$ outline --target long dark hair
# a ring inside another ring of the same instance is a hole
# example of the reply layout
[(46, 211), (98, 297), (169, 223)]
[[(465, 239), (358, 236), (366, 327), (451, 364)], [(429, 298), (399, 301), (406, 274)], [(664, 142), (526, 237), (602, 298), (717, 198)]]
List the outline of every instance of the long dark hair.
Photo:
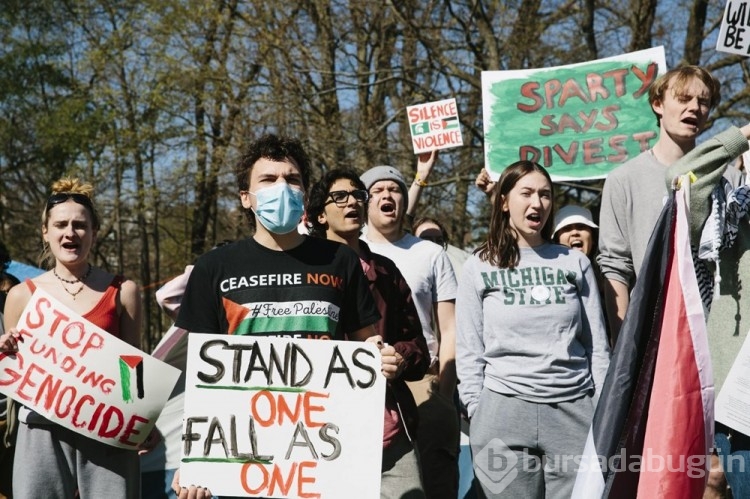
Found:
[[(546, 169), (534, 162), (524, 160), (513, 163), (504, 170), (494, 188), (492, 194), (492, 210), (488, 235), (487, 239), (475, 252), (482, 260), (500, 268), (515, 268), (518, 264), (520, 257), (520, 252), (517, 240), (517, 234), (510, 224), (510, 213), (503, 211), (503, 205), (508, 194), (520, 179), (529, 173), (536, 172), (543, 174), (552, 188), (552, 181)], [(549, 216), (542, 229), (541, 235), (546, 241), (551, 241), (554, 227), (553, 217)], [(554, 210), (554, 206), (550, 206), (550, 215)]]

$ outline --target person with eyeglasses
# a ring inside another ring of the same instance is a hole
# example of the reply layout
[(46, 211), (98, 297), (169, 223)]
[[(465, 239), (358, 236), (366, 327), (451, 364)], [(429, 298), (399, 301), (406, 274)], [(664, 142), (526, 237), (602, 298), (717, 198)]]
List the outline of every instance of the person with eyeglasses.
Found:
[(409, 286), (394, 263), (386, 257), (371, 252), (366, 243), (359, 238), (366, 219), (366, 209), (369, 196), (362, 182), (354, 171), (346, 169), (336, 169), (328, 172), (311, 188), (307, 212), (312, 235), (346, 244), (357, 253), (381, 318), (375, 325), (376, 331), (388, 346), (380, 352), (389, 352), (399, 360), (399, 373), (387, 386), (384, 416), (383, 451), (380, 496), (385, 499), (414, 499), (425, 496), (420, 475), (418, 458), (414, 445), (418, 418), (416, 404), (405, 382), (422, 379), (429, 365), (429, 355)]
[(456, 380), (455, 371), (455, 300), (457, 285), (453, 268), (444, 250), (440, 247), (406, 232), (405, 227), (409, 193), (401, 171), (391, 166), (376, 166), (360, 176), (369, 193), (367, 230), (362, 237), (374, 253), (385, 256), (394, 262), (410, 286), (430, 354), (430, 369), (422, 380), (407, 383), (419, 407), (420, 429), (417, 438), (426, 495), (431, 498), (456, 498), (458, 491), (458, 460), (459, 438), (458, 414), (454, 401)]
[[(137, 285), (120, 275), (114, 275), (91, 264), (90, 257), (101, 223), (92, 200), (93, 186), (76, 179), (64, 178), (52, 184), (52, 193), (46, 202), (42, 216), (43, 264), (49, 271), (15, 286), (8, 292), (4, 318), (7, 331), (0, 338), (0, 352), (16, 352), (21, 335), (15, 326), (35, 290), (40, 288), (64, 305), (113, 335), (140, 349), (141, 338), (141, 300)], [(20, 407), (13, 474), (13, 495), (17, 498), (66, 497), (115, 497), (136, 498), (140, 496), (138, 452), (114, 447), (87, 437), (54, 423), (27, 407)], [(157, 442), (153, 431), (141, 448), (145, 452)]]

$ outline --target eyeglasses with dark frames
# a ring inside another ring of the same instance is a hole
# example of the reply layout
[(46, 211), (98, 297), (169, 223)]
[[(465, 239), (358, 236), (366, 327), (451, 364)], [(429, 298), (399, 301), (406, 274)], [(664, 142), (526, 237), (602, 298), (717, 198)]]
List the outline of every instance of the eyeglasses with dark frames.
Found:
[(329, 196), (330, 200), (326, 202), (326, 204), (335, 203), (337, 207), (344, 207), (348, 200), (349, 196), (352, 196), (357, 202), (364, 203), (368, 201), (369, 197), (369, 193), (366, 190), (359, 189), (350, 191), (342, 190), (329, 192)]
[(59, 204), (67, 201), (71, 199), (78, 204), (85, 206), (93, 211), (93, 207), (91, 199), (87, 195), (79, 193), (63, 192), (53, 193), (48, 199), (46, 206), (46, 211), (49, 211), (53, 207)]

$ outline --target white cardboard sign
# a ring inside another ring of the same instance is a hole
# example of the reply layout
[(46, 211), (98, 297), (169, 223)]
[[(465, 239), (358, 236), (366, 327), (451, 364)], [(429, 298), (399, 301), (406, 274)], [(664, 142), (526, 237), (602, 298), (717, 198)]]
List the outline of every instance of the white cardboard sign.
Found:
[(385, 379), (380, 372), (381, 358), (376, 345), (365, 342), (309, 340), (274, 337), (232, 336), (189, 333), (182, 457), (179, 480), (184, 487), (193, 484), (209, 488), (214, 495), (284, 498), (290, 497), (379, 499), (380, 495)]
[(134, 449), (149, 435), (179, 376), (179, 371), (119, 339), (88, 321), (62, 304), (46, 292), (37, 288), (23, 312), (17, 326), (22, 336), (15, 354), (0, 353), (0, 392), (16, 400), (50, 420), (78, 433), (116, 447)]
[(456, 147), (463, 145), (456, 100), (454, 98), (426, 103), (407, 107), (407, 115), (415, 154)]
[(729, 0), (726, 5), (715, 50), (719, 51), (748, 56), (750, 49), (750, 9), (748, 0)]
[(750, 334), (748, 334), (724, 382), (715, 402), (715, 420), (746, 435), (750, 434)]

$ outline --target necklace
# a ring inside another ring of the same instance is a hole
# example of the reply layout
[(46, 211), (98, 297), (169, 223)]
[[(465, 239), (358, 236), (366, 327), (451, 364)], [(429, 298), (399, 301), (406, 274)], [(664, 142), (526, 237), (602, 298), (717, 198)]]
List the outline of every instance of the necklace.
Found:
[[(85, 286), (85, 281), (91, 273), (93, 267), (89, 262), (88, 269), (84, 275), (80, 278), (72, 280), (64, 279), (58, 275), (55, 268), (53, 268), (53, 273), (56, 278), (61, 281), (61, 284), (66, 293), (70, 295), (75, 300), (77, 295), (81, 293)], [(72, 293), (65, 285), (65, 283), (73, 285), (77, 283), (81, 284), (80, 288)]]

